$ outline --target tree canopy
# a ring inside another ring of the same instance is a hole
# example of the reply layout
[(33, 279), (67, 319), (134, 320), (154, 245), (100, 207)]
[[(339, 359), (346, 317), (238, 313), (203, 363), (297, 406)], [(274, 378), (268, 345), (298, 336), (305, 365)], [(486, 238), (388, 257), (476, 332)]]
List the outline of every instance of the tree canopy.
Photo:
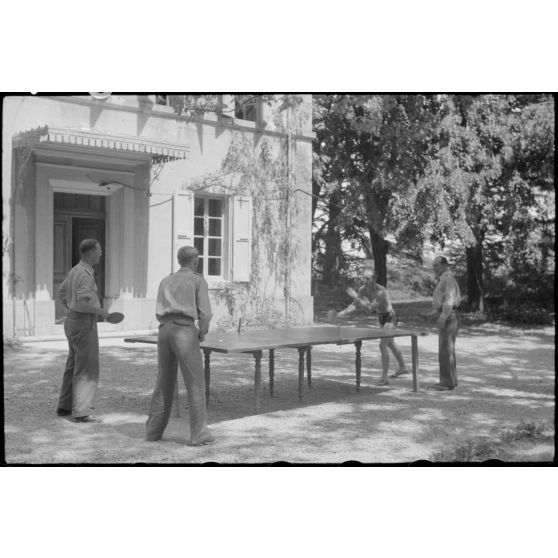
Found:
[(314, 246), (318, 263), (324, 264), (324, 279), (334, 282), (347, 264), (342, 240), (357, 246), (365, 255), (373, 257), (381, 283), (386, 284), (387, 252), (395, 246), (420, 260), (424, 241), (431, 241), (442, 247), (449, 242), (460, 242), (467, 267), (467, 293), (471, 309), (482, 309), (488, 283), (502, 268), (514, 272), (526, 265), (538, 273), (548, 273), (554, 244), (554, 209), (549, 200), (553, 193), (554, 177), (554, 99), (549, 95), (319, 95), (314, 97), (314, 194), (322, 198), (322, 211), (315, 230)]

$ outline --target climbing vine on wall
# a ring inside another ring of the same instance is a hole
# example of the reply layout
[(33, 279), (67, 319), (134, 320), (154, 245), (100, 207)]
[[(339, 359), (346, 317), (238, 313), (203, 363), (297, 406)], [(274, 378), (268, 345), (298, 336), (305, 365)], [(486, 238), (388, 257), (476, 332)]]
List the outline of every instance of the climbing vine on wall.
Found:
[[(300, 210), (300, 200), (293, 195), (293, 181), (289, 182), (289, 174), (287, 153), (288, 139), (271, 140), (263, 137), (254, 148), (254, 135), (240, 131), (233, 131), (228, 151), (223, 160), (220, 171), (198, 177), (189, 186), (193, 191), (211, 188), (212, 193), (225, 192), (230, 195), (239, 194), (250, 195), (253, 203), (252, 230), (252, 265), (249, 283), (226, 283), (214, 291), (217, 301), (225, 304), (229, 315), (217, 325), (223, 328), (234, 327), (241, 317), (245, 327), (289, 325), (301, 320), (301, 305), (291, 297), (289, 285), (291, 271), (300, 254), (300, 241), (297, 236), (292, 234), (292, 223), (295, 223)], [(285, 310), (279, 310), (276, 303), (281, 299), (286, 301)], [(293, 166), (292, 175), (297, 172), (297, 167)]]

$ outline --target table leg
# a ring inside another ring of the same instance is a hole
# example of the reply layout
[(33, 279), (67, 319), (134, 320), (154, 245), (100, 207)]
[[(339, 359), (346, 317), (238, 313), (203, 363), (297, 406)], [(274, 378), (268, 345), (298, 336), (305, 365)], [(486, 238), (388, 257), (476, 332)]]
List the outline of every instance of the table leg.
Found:
[(260, 400), (261, 378), (261, 367), (262, 351), (254, 351), (253, 355), (255, 359), (255, 413), (259, 413), (260, 405)]
[(311, 349), (313, 348), (309, 345), (306, 351), (306, 356), (307, 374), (307, 378), (308, 386), (311, 387), (311, 383), (312, 379), (311, 374)]
[(204, 349), (204, 365), (205, 385), (206, 407), (207, 408), (209, 404), (210, 384), (210, 358), (211, 350), (207, 349)]
[(306, 347), (298, 347), (299, 357), (299, 384), (298, 388), (299, 394), (299, 400), (302, 400), (303, 391), (304, 377), (304, 371)]
[(412, 365), (413, 387), (413, 391), (416, 392), (418, 391), (418, 348), (417, 335), (411, 336), (412, 346)]
[(360, 392), (361, 376), (361, 350), (362, 342), (363, 341), (359, 340), (354, 343), (356, 350), (355, 360), (356, 376), (356, 390), (358, 394)]
[(274, 362), (275, 364), (274, 357), (274, 349), (270, 349), (269, 352), (269, 379), (270, 393), (270, 397), (273, 397), (274, 393)]

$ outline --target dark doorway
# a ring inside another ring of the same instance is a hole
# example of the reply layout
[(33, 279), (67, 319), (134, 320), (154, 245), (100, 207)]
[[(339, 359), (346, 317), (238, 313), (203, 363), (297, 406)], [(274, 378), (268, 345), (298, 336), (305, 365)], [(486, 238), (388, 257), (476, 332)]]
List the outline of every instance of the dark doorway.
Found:
[(53, 281), (55, 304), (55, 316), (57, 320), (64, 316), (66, 311), (58, 299), (58, 289), (68, 271), (80, 261), (79, 245), (85, 238), (93, 238), (99, 241), (103, 250), (103, 256), (98, 264), (94, 266), (94, 274), (100, 301), (103, 305), (105, 281), (105, 200), (103, 196), (96, 196), (76, 194), (54, 193), (54, 256)]

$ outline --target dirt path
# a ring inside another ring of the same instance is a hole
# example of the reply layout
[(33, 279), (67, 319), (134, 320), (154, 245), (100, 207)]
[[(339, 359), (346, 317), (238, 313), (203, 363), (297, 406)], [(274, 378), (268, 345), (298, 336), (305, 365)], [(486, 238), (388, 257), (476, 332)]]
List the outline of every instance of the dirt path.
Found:
[[(419, 338), (421, 390), (413, 394), (410, 376), (393, 380), (388, 388), (374, 385), (380, 374), (379, 350), (376, 341), (363, 343), (363, 375), (360, 395), (354, 389), (354, 347), (325, 346), (313, 348), (313, 388), (306, 389), (302, 403), (297, 399), (298, 353), (294, 350), (276, 351), (275, 397), (268, 398), (267, 367), (263, 366), (263, 388), (261, 414), (253, 415), (253, 359), (248, 356), (231, 357), (216, 355), (212, 360), (212, 385), (209, 414), (210, 426), (218, 441), (214, 446), (195, 448), (187, 447), (188, 435), (187, 410), (171, 421), (161, 443), (144, 442), (144, 427), (156, 370), (156, 347), (125, 344), (122, 339), (101, 339), (101, 377), (96, 408), (103, 424), (76, 424), (57, 417), (54, 412), (66, 354), (65, 342), (26, 343), (22, 351), (6, 351), (4, 357), (5, 446), (7, 463), (261, 463), (285, 461), (293, 463), (340, 463), (352, 460), (368, 463), (396, 463), (428, 459), (435, 451), (461, 443), (469, 437), (489, 434), (497, 428), (515, 426), (521, 421), (551, 421), (554, 416), (554, 328), (520, 329), (491, 324), (464, 326), (457, 343), (460, 388), (453, 392), (436, 392), (426, 388), (437, 381), (437, 335)], [(406, 359), (410, 364), (410, 338), (399, 341)], [(186, 401), (181, 382), (181, 401)]]

